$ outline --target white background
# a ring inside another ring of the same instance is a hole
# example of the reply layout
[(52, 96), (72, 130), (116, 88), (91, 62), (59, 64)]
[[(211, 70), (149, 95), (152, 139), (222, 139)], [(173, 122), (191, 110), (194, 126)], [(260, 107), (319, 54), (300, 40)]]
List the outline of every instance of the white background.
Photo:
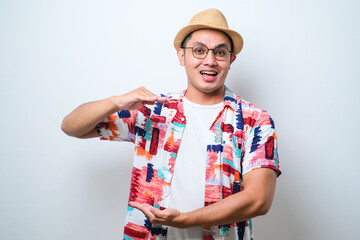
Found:
[(183, 68), (179, 66), (172, 43), (177, 31), (186, 24), (194, 14), (208, 8), (218, 8), (225, 14), (231, 27), (241, 33), (244, 39), (244, 48), (233, 65), (227, 80), (227, 85), (247, 100), (268, 110), (275, 121), (279, 140), (280, 161), (283, 173), (279, 179), (273, 206), (268, 214), (255, 220), (255, 239), (277, 240), (340, 239), (359, 239), (360, 192), (359, 161), (360, 148), (359, 135), (360, 100), (359, 95), (360, 59), (360, 2), (356, 0), (298, 0), (176, 1), (147, 1), (85, 0), (41, 1), (1, 0), (0, 5), (0, 108), (1, 112), (0, 177), (0, 240), (76, 240), (121, 239), (131, 174), (132, 144), (70, 138), (60, 130), (62, 118), (80, 104), (127, 92), (142, 85), (157, 93), (180, 90), (186, 87), (186, 76)]

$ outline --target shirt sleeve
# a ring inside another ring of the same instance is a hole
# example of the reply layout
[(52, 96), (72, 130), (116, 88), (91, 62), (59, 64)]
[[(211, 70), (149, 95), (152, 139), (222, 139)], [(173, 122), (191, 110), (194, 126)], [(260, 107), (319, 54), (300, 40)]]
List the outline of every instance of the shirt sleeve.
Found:
[(274, 122), (266, 111), (262, 111), (259, 116), (253, 127), (249, 129), (245, 143), (244, 156), (242, 164), (243, 175), (255, 169), (262, 168), (271, 168), (277, 171), (278, 177), (281, 173), (278, 155), (277, 137), (275, 133), (275, 129)]
[(137, 112), (137, 110), (131, 110), (133, 111), (126, 110), (122, 110), (115, 113), (106, 118), (105, 120), (97, 125), (97, 130), (100, 136), (100, 140), (120, 141), (124, 141), (135, 142), (135, 127)]

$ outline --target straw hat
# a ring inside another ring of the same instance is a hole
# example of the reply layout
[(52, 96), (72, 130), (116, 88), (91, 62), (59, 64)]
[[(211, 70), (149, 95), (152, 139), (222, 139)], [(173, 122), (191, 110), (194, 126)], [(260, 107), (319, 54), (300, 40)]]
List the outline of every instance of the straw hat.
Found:
[(243, 46), (243, 40), (240, 34), (233, 30), (229, 29), (226, 18), (219, 10), (215, 9), (209, 9), (201, 12), (192, 17), (188, 25), (180, 30), (176, 36), (174, 40), (174, 45), (175, 49), (181, 48), (181, 44), (188, 34), (200, 29), (213, 29), (222, 31), (229, 35), (233, 42), (233, 51), (236, 55), (240, 52)]

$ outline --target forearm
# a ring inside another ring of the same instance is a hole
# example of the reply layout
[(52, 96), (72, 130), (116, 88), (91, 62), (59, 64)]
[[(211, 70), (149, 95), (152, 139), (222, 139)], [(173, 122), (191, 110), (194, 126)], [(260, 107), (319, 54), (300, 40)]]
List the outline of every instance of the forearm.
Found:
[[(135, 110), (141, 107), (146, 104), (155, 104), (155, 102), (159, 102), (163, 103), (167, 102), (167, 98), (158, 96), (154, 94), (145, 88), (144, 87), (140, 87), (128, 93), (119, 96), (115, 96), (102, 100), (94, 102), (87, 103), (80, 106), (64, 118), (61, 128), (68, 135), (80, 138), (85, 137), (93, 137), (93, 133), (96, 125), (110, 115), (120, 110)], [(95, 131), (95, 136), (97, 135)]]
[(243, 221), (257, 216), (266, 214), (271, 206), (275, 191), (277, 173), (271, 169), (258, 169), (244, 175), (244, 190), (228, 197), (208, 206), (189, 212), (181, 213), (178, 221), (184, 225), (180, 227), (203, 226), (209, 226), (230, 224)]
[(182, 213), (180, 217), (180, 221), (185, 225), (181, 226), (184, 228), (196, 226), (210, 226), (231, 224), (236, 222), (240, 222), (256, 216), (264, 214), (266, 210), (264, 205), (249, 194), (245, 192), (241, 192), (236, 194), (235, 194), (208, 206), (189, 212)]
[(74, 110), (64, 118), (61, 127), (64, 132), (69, 135), (75, 137), (81, 137), (90, 132), (95, 128), (98, 123), (102, 121), (107, 117), (115, 112), (120, 111), (119, 107), (115, 103), (115, 97), (111, 97), (106, 99), (98, 101), (86, 103), (80, 106)]
[(144, 203), (130, 202), (130, 206), (134, 207), (142, 211), (150, 220), (154, 224), (172, 226), (178, 228), (187, 228), (197, 226), (208, 226), (225, 225), (243, 221), (250, 218), (260, 215), (265, 214), (270, 207), (271, 203), (271, 199), (266, 205), (262, 200), (257, 200), (256, 198), (245, 192), (240, 192), (208, 206), (189, 212), (180, 213), (177, 209), (169, 208), (162, 210), (160, 210), (148, 204)]
[(195, 226), (208, 226), (225, 225), (243, 221), (247, 219), (267, 213), (271, 206), (275, 190), (277, 173), (268, 167), (267, 169), (258, 169), (246, 174), (243, 178), (244, 180), (244, 190), (228, 197), (208, 206), (190, 212), (180, 213), (177, 209), (169, 208), (162, 210), (160, 210), (146, 203), (129, 202), (130, 206), (138, 209), (146, 215), (153, 224), (165, 225), (180, 228), (187, 228)]

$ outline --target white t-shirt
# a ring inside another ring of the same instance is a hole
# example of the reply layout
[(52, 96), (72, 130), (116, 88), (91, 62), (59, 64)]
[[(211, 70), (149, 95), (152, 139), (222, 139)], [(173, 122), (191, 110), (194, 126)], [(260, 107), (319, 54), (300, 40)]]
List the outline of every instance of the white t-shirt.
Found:
[[(205, 187), (206, 155), (206, 150), (209, 133), (209, 129), (223, 106), (223, 102), (213, 105), (201, 105), (190, 102), (187, 98), (183, 98), (184, 112), (186, 119), (186, 124), (175, 164), (173, 177), (171, 183), (170, 208), (175, 208), (182, 212), (188, 212), (199, 208), (204, 207)], [(181, 239), (203, 239), (202, 227), (195, 227), (184, 229), (180, 229), (168, 227), (167, 239), (174, 240)]]

